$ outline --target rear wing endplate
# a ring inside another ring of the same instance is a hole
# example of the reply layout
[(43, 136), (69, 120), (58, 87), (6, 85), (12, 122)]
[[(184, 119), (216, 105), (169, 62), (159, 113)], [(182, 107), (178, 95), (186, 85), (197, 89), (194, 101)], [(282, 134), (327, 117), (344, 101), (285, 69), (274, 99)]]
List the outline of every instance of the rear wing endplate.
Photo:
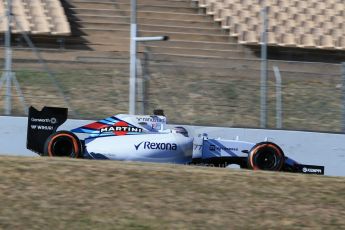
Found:
[(56, 132), (57, 128), (61, 125), (67, 120), (68, 112), (68, 108), (49, 107), (45, 107), (40, 111), (31, 106), (29, 109), (28, 121), (27, 132), (27, 149), (31, 150), (37, 153), (42, 154), (44, 151), (44, 146), (47, 139), (51, 134)]

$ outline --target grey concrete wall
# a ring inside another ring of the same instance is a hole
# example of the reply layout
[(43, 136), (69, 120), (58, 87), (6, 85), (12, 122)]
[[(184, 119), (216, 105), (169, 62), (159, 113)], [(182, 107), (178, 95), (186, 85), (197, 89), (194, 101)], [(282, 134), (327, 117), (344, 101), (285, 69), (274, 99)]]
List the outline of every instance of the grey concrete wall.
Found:
[(236, 139), (237, 137), (241, 140), (257, 143), (265, 140), (265, 138), (279, 145), (283, 150), (286, 155), (299, 162), (305, 164), (325, 165), (325, 174), (335, 176), (345, 176), (345, 134), (335, 134), (311, 132), (291, 131), (253, 129), (231, 128), (207, 127), (202, 127), (190, 126), (188, 129), (192, 135), (197, 135), (197, 133), (208, 133), (209, 137), (220, 137), (226, 139)]
[[(307, 164), (324, 165), (326, 175), (339, 176), (345, 176), (345, 135), (341, 134), (335, 134), (308, 132), (294, 131), (269, 130), (253, 129), (231, 128), (208, 127), (194, 126), (185, 126), (192, 137), (200, 133), (208, 133), (209, 137), (220, 137), (226, 139), (236, 139), (253, 142), (258, 142), (263, 141), (267, 138), (281, 146), (286, 155), (296, 160), (301, 163)], [(0, 117), (0, 153), (7, 155), (34, 156), (37, 155), (26, 149), (26, 140), (27, 118), (19, 117)], [(59, 129), (70, 129), (84, 125), (91, 122), (83, 120), (69, 120)]]
[[(38, 155), (26, 149), (26, 143), (27, 121), (27, 117), (12, 117), (0, 116), (0, 154), (6, 155), (25, 156), (36, 156)], [(78, 127), (91, 122), (92, 121), (78, 120), (74, 120), (68, 119), (59, 129), (69, 130), (73, 128)]]

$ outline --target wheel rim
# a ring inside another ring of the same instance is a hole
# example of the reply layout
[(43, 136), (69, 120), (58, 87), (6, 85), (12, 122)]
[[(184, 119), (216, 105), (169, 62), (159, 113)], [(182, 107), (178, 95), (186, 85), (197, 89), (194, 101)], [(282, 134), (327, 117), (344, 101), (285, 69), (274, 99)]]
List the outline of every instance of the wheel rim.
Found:
[(250, 163), (252, 168), (258, 170), (280, 171), (283, 164), (283, 158), (284, 156), (280, 149), (275, 146), (271, 144), (267, 144), (265, 145), (257, 146), (253, 151), (252, 155), (250, 158)]
[(274, 152), (270, 151), (266, 151), (264, 152), (260, 152), (256, 158), (256, 163), (259, 167), (260, 169), (265, 170), (271, 170), (276, 168), (279, 162), (279, 160)]
[(75, 155), (73, 146), (73, 142), (68, 138), (60, 138), (54, 142), (52, 146), (52, 152), (54, 156), (69, 156), (73, 157)]

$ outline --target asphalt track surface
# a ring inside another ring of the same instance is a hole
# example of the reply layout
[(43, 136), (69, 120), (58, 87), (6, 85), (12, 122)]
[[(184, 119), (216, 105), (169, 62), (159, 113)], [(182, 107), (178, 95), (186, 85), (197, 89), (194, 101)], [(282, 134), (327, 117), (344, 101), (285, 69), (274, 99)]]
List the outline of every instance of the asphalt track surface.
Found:
[[(212, 127), (189, 126), (185, 126), (191, 136), (195, 136), (201, 133), (207, 133), (211, 138), (218, 137), (226, 139), (237, 139), (252, 142), (260, 142), (266, 140), (273, 141), (281, 147), (286, 155), (299, 162), (304, 164), (321, 165), (325, 166), (325, 174), (332, 176), (345, 176), (345, 134), (336, 134), (309, 132), (253, 129), (232, 128)], [(27, 117), (12, 117), (0, 116), (0, 154), (16, 156), (38, 156), (38, 155), (26, 149), (26, 141)], [(67, 130), (87, 124), (91, 122), (86, 120), (67, 120), (59, 129)]]

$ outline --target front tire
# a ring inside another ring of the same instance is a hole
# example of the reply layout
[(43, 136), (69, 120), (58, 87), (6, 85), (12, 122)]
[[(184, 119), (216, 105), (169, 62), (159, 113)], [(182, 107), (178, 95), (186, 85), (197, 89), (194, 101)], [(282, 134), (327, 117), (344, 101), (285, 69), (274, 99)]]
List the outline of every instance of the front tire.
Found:
[(78, 158), (82, 157), (82, 147), (81, 143), (79, 139), (74, 133), (67, 131), (59, 131), (49, 136), (45, 143), (44, 150), (44, 156), (57, 157), (65, 157)]
[(281, 148), (277, 145), (273, 143), (269, 142), (262, 142), (257, 144), (251, 149), (251, 150), (248, 156), (247, 162), (248, 166), (249, 169), (258, 170), (278, 171), (282, 171), (285, 161), (285, 157), (283, 152)]

